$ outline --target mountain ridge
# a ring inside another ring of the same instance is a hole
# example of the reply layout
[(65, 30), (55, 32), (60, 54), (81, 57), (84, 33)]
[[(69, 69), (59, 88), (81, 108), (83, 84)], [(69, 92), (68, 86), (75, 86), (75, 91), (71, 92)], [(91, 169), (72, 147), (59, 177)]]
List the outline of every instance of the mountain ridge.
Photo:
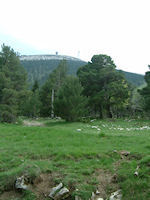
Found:
[[(44, 83), (48, 77), (49, 74), (59, 65), (60, 61), (64, 59), (67, 61), (68, 69), (68, 74), (75, 75), (79, 67), (80, 67), (87, 64), (87, 62), (75, 57), (64, 55), (46, 54), (43, 54), (39, 55), (22, 55), (18, 58), (20, 58), (21, 63), (26, 70), (28, 74), (28, 80), (31, 86), (33, 84), (35, 80), (38, 80), (41, 86)], [(145, 83), (144, 79), (144, 75), (136, 73), (123, 71), (124, 70), (117, 69), (117, 70), (122, 72), (127, 80), (129, 82), (133, 85), (137, 87)]]
[(21, 55), (20, 58), (21, 62), (23, 60), (54, 60), (52, 59), (57, 60), (57, 59), (60, 60), (64, 60), (62, 59), (69, 60), (81, 61), (86, 62), (78, 58), (70, 56), (64, 55), (49, 54), (42, 54), (40, 55)]

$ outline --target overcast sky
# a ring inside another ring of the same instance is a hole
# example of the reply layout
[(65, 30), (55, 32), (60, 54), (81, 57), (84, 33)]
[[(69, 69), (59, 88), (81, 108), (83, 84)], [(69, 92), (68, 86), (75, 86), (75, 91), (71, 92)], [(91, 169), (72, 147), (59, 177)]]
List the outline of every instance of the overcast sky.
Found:
[(22, 54), (54, 54), (57, 50), (59, 54), (68, 55), (76, 57), (79, 56), (81, 60), (90, 61), (93, 54), (106, 54), (111, 56), (118, 68), (127, 71), (144, 74), (148, 69), (148, 64), (150, 64), (150, 0), (0, 0), (0, 44), (4, 43), (11, 46), (14, 50), (19, 52)]

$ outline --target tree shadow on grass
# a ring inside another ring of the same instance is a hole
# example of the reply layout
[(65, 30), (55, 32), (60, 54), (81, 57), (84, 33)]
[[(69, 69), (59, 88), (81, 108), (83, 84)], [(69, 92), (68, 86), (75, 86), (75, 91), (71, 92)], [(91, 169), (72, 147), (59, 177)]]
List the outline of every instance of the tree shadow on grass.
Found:
[(54, 126), (62, 126), (63, 125), (64, 126), (72, 123), (73, 122), (60, 121), (51, 121), (44, 124), (47, 126), (51, 126), (49, 127)]

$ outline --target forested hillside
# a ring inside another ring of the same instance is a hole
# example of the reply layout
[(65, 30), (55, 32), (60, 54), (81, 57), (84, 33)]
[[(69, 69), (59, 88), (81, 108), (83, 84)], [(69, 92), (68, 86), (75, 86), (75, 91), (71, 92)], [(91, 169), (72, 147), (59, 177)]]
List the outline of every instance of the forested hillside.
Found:
[[(79, 67), (83, 66), (87, 63), (86, 62), (79, 59), (68, 56), (52, 55), (47, 55), (39, 56), (41, 55), (38, 55), (34, 56), (22, 56), (20, 57), (21, 63), (27, 71), (28, 73), (28, 80), (31, 86), (35, 82), (33, 81), (38, 80), (39, 84), (42, 85), (47, 79), (49, 74), (59, 65), (60, 61), (64, 59), (67, 61), (68, 69), (68, 73), (74, 75), (75, 75)], [(139, 86), (144, 84), (144, 76), (142, 75), (128, 72), (122, 71), (122, 72), (125, 76), (125, 77), (129, 82), (135, 86)]]
[(136, 86), (140, 86), (144, 84), (145, 83), (144, 76), (144, 75), (133, 73), (120, 70), (121, 71), (122, 71), (125, 76), (126, 79), (132, 84)]
[(38, 81), (41, 86), (47, 79), (49, 74), (55, 69), (56, 69), (60, 62), (63, 59), (67, 61), (68, 71), (68, 73), (73, 75), (77, 73), (78, 68), (86, 64), (86, 62), (79, 59), (67, 56), (51, 55), (47, 56), (23, 56), (20, 58), (21, 62), (21, 63), (27, 71), (28, 73), (28, 80), (30, 84), (33, 84), (35, 80), (39, 80)]

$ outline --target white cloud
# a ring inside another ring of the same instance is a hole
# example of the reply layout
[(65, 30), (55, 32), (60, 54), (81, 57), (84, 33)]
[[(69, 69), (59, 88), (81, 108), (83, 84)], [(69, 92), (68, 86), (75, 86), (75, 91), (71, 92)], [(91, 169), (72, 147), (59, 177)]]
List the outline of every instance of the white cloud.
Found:
[(14, 1), (6, 0), (0, 0), (1, 6), (0, 19), (0, 30), (25, 43), (33, 46), (38, 50), (44, 51), (48, 53), (56, 50), (62, 54), (66, 54), (74, 56), (77, 56), (77, 52), (80, 51), (80, 57), (84, 60), (90, 60), (93, 55), (103, 53), (111, 56), (114, 60), (118, 67), (125, 70), (139, 73), (143, 73), (148, 70), (147, 65), (150, 64), (150, 58), (149, 54), (150, 50), (150, 41), (149, 37), (150, 33), (149, 22), (150, 15), (149, 8), (150, 3), (149, 0), (79, 0), (12, 0)]

